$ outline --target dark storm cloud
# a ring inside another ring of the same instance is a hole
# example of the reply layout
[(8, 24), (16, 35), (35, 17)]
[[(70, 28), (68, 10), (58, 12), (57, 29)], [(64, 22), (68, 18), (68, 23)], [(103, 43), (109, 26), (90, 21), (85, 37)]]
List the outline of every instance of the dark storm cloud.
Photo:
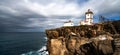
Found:
[[(28, 10), (29, 9), (24, 9), (24, 7), (19, 9), (15, 9), (18, 7), (14, 8), (16, 7), (11, 7), (11, 5), (12, 3), (7, 0), (8, 1), (1, 1), (0, 4), (0, 32), (6, 32), (17, 31), (18, 29), (18, 31), (22, 30), (26, 31), (24, 30), (36, 29), (36, 27), (32, 27), (31, 25), (31, 27), (27, 27), (27, 25), (28, 25), (33, 21), (29, 21), (30, 17), (31, 18), (37, 19), (40, 18), (39, 22), (40, 21), (45, 21), (45, 20), (46, 17), (42, 15), (39, 14), (39, 15), (35, 13)], [(4, 3), (6, 3), (7, 2), (6, 6)], [(41, 19), (42, 18), (43, 18), (45, 19)], [(7, 5), (8, 4), (10, 5)]]
[[(37, 19), (40, 18), (42, 18), (38, 21), (45, 21), (45, 19), (41, 19), (46, 17), (34, 14), (28, 15), (19, 16), (15, 16), (7, 14), (3, 14), (5, 15), (1, 15), (0, 18), (0, 29), (2, 29), (2, 31), (15, 30), (20, 29), (27, 29), (25, 30), (29, 29), (33, 29), (37, 28), (33, 26), (29, 27), (26, 25), (28, 25), (33, 21), (28, 20), (31, 18)], [(4, 29), (5, 30), (3, 30), (3, 29)]]
[(84, 18), (84, 12), (88, 10), (86, 9), (90, 9), (89, 8), (93, 10), (95, 14), (96, 15), (103, 14), (109, 16), (107, 17), (112, 16), (120, 16), (120, 9), (119, 11), (120, 7), (120, 0), (102, 0), (99, 2), (95, 0), (83, 0), (85, 1), (81, 0), (0, 0), (0, 32), (4, 32), (9, 31), (7, 32), (14, 31), (44, 31), (45, 29), (54, 28), (62, 26), (65, 21), (71, 20), (75, 22), (75, 24), (78, 24), (80, 20)]

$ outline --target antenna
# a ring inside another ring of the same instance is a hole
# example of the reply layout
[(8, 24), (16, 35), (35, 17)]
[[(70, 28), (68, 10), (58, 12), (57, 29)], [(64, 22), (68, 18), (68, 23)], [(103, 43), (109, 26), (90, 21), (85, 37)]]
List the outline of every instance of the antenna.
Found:
[(99, 17), (99, 22), (103, 22), (101, 23), (105, 22), (105, 17), (101, 15)]
[(107, 22), (108, 26), (109, 24), (116, 35), (117, 33), (117, 32), (114, 26), (111, 21), (113, 21), (109, 19), (104, 17), (105, 16), (99, 16), (99, 21), (103, 23), (103, 22)]

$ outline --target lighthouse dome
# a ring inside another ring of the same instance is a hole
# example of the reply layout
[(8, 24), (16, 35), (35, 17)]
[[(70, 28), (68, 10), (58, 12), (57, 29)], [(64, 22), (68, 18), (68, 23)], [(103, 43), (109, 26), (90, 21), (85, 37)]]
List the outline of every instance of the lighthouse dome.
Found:
[(93, 13), (89, 8), (88, 11), (84, 14), (93, 14)]

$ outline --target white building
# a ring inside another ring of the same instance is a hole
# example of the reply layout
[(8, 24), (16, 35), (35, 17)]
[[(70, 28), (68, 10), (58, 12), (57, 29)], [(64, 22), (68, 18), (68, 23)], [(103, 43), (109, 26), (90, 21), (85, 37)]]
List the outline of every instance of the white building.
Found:
[(68, 22), (64, 22), (64, 26), (66, 27), (67, 26), (74, 26), (74, 24), (70, 19)]
[(91, 12), (89, 8), (88, 10), (85, 14), (85, 20), (80, 21), (80, 25), (93, 25), (93, 13), (92, 10)]

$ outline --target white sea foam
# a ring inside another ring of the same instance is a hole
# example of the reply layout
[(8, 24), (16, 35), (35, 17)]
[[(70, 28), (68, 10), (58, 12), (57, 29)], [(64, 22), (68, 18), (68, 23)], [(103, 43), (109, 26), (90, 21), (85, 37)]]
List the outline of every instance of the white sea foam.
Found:
[(45, 50), (47, 50), (46, 46), (43, 46), (40, 50), (36, 51), (41, 53), (39, 54), (48, 55), (48, 51)]
[[(44, 46), (37, 51), (29, 51), (31, 52), (20, 54), (23, 55), (50, 55), (47, 53), (49, 52), (45, 50), (47, 50), (46, 46)], [(44, 38), (47, 42), (47, 37), (45, 37)], [(45, 42), (45, 44), (46, 44), (46, 43)]]
[(47, 42), (47, 37), (45, 37), (44, 38)]
[(45, 50), (47, 49), (46, 46), (43, 46), (40, 50), (36, 51), (31, 51), (27, 53), (21, 54), (22, 55), (50, 55), (47, 53), (49, 52)]

